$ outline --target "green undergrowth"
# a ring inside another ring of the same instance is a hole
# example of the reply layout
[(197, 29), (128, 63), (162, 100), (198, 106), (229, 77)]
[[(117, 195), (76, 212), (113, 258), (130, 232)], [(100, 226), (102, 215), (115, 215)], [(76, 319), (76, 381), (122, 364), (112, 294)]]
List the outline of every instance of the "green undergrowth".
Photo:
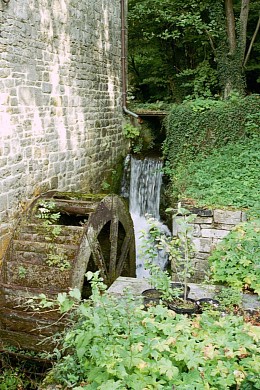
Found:
[(212, 274), (212, 279), (214, 283), (226, 284), (240, 290), (252, 290), (260, 296), (260, 220), (256, 220), (254, 221), (246, 222), (236, 226), (218, 245), (209, 258)]
[(260, 133), (260, 113), (259, 109), (260, 103), (260, 95), (252, 95), (242, 98), (237, 94), (233, 94), (228, 100), (199, 99), (185, 102), (179, 105), (173, 105), (169, 114), (165, 119), (166, 137), (163, 147), (163, 152), (169, 168), (174, 169), (180, 164), (185, 164), (195, 159), (200, 155), (208, 156), (216, 149), (223, 147), (229, 143), (233, 143), (240, 139), (251, 137)]
[(256, 136), (251, 139), (245, 139), (235, 143), (229, 144), (221, 148), (215, 150), (207, 157), (200, 156), (186, 164), (180, 164), (176, 169), (170, 172), (172, 183), (172, 194), (173, 198), (192, 199), (198, 206), (217, 207), (225, 208), (248, 209), (249, 214), (256, 217), (260, 217), (260, 137)]
[(29, 384), (29, 382), (23, 373), (16, 369), (9, 368), (9, 369), (0, 370), (0, 390), (13, 390), (22, 389), (20, 390), (26, 389)]
[(167, 112), (170, 110), (171, 106), (172, 105), (168, 103), (163, 101), (156, 101), (158, 102), (148, 103), (131, 103), (129, 104), (129, 108), (134, 111), (141, 113), (142, 112), (148, 112), (152, 111), (157, 112), (163, 111), (161, 112)]
[[(190, 317), (179, 315), (161, 305), (144, 310), (144, 306), (136, 301), (136, 297), (126, 292), (124, 299), (112, 296), (106, 292), (102, 282), (95, 277), (92, 283), (93, 294), (90, 301), (81, 302), (76, 310), (78, 321), (74, 328), (66, 332), (64, 342), (64, 355), (45, 380), (40, 389), (55, 388), (63, 389), (110, 390), (145, 390), (173, 390), (203, 390), (207, 389), (216, 390), (260, 389), (259, 328), (249, 323), (245, 323), (242, 317), (215, 311), (206, 311), (201, 315)], [(65, 301), (67, 309), (74, 307), (74, 302), (70, 303), (73, 294), (68, 295), (64, 293), (62, 303), (63, 313)]]

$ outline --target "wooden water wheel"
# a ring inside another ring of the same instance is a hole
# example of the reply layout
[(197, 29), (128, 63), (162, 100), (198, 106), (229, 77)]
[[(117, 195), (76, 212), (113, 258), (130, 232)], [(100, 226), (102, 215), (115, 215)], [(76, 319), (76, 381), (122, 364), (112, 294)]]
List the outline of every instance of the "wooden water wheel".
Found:
[[(85, 276), (86, 270), (98, 271), (109, 287), (118, 276), (126, 276), (135, 277), (135, 246), (133, 224), (125, 201), (117, 195), (93, 195), (51, 191), (37, 198), (24, 215), (22, 215), (14, 232), (8, 249), (2, 265), (0, 284), (0, 339), (5, 343), (16, 345), (23, 348), (36, 349), (49, 349), (48, 346), (38, 346), (39, 336), (51, 335), (58, 328), (55, 324), (57, 319), (53, 314), (39, 313), (28, 314), (22, 303), (29, 297), (41, 294), (51, 298), (62, 292), (67, 291), (71, 288), (78, 287), (82, 293), (83, 298), (87, 297), (88, 287)], [(36, 330), (40, 323), (42, 331)]]

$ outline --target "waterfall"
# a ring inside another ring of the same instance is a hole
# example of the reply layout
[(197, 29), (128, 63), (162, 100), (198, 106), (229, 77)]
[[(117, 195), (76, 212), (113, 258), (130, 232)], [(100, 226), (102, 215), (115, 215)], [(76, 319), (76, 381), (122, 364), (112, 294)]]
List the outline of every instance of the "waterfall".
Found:
[[(163, 233), (169, 235), (170, 233), (168, 228), (160, 222), (159, 208), (160, 204), (160, 193), (162, 181), (162, 162), (158, 159), (146, 158), (142, 160), (139, 160), (131, 156), (131, 166), (128, 161), (128, 168), (130, 166), (130, 182), (129, 195), (130, 211), (134, 225), (136, 245), (136, 272), (137, 278), (144, 278), (149, 276), (149, 271), (144, 268), (144, 258), (141, 247), (143, 245), (141, 237), (142, 231), (149, 232), (149, 226), (145, 215), (147, 214), (157, 219)], [(167, 258), (163, 252), (158, 250), (158, 256), (154, 261), (164, 270), (167, 260)]]

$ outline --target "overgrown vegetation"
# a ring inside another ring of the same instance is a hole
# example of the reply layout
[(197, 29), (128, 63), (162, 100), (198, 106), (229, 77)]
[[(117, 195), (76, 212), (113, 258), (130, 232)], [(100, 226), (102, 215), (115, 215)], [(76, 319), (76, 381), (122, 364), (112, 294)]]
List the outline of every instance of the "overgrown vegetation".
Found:
[(259, 243), (260, 193), (260, 130), (259, 95), (251, 96), (242, 99), (235, 95), (228, 101), (198, 100), (174, 107), (167, 120), (167, 136), (164, 146), (164, 152), (167, 159), (166, 170), (170, 177), (171, 183), (169, 193), (173, 202), (184, 198), (190, 205), (211, 208), (220, 208), (243, 209), (252, 221), (242, 224), (233, 230), (213, 252), (210, 261), (212, 265), (213, 276), (213, 282), (222, 283), (240, 289), (251, 289), (259, 294)]
[(18, 370), (14, 370), (11, 368), (3, 371), (2, 374), (0, 371), (0, 390), (10, 390), (25, 389), (26, 387), (30, 382), (28, 379), (26, 379), (24, 374)]
[(249, 223), (244, 223), (235, 227), (233, 231), (228, 234), (218, 246), (216, 250), (212, 254), (209, 259), (212, 271), (212, 278), (214, 282), (225, 284), (241, 289), (251, 289), (260, 296), (260, 219)]
[(260, 192), (259, 186), (260, 180), (260, 140), (258, 136), (252, 139), (244, 139), (239, 142), (231, 143), (224, 147), (215, 150), (207, 157), (200, 156), (193, 162), (187, 162), (187, 164), (179, 165), (176, 170), (172, 170), (172, 194), (173, 198), (181, 197), (182, 198), (191, 199), (199, 206), (248, 209), (248, 214), (252, 216), (260, 216)]
[(151, 129), (148, 125), (144, 123), (141, 125), (135, 126), (130, 123), (126, 123), (123, 127), (123, 133), (126, 139), (130, 140), (130, 148), (132, 152), (138, 154), (142, 152), (143, 153), (153, 148), (154, 144), (154, 139), (155, 137)]
[[(36, 371), (36, 367), (33, 363), (29, 363), (24, 361), (19, 362), (17, 357), (12, 359), (5, 350), (5, 354), (1, 352), (0, 365), (0, 390), (36, 390), (42, 380), (42, 376), (37, 376)], [(14, 347), (10, 347), (11, 352), (12, 351), (17, 349)]]
[(224, 146), (231, 142), (235, 142), (244, 138), (250, 137), (260, 132), (260, 114), (259, 110), (260, 100), (260, 95), (253, 95), (242, 98), (236, 93), (228, 100), (196, 99), (196, 100), (184, 102), (183, 104), (173, 106), (165, 121), (166, 131), (166, 139), (163, 146), (163, 151), (168, 165), (170, 169), (182, 164), (192, 161), (198, 157), (209, 155), (213, 150)]
[[(58, 363), (45, 382), (45, 387), (49, 383), (58, 385), (62, 389), (75, 389), (123, 390), (130, 389), (137, 390), (152, 389), (157, 390), (188, 389), (214, 389), (219, 390), (260, 389), (259, 328), (243, 321), (242, 317), (227, 314), (224, 316), (218, 311), (207, 311), (200, 316), (190, 317), (179, 315), (160, 305), (143, 310), (143, 308), (129, 292), (124, 299), (119, 299), (107, 293), (103, 284), (96, 274), (87, 273), (89, 278), (93, 277), (92, 286), (93, 294), (90, 301), (80, 303), (76, 311), (78, 321), (75, 327), (66, 333), (64, 341), (64, 356)], [(68, 295), (65, 300), (73, 302), (66, 307), (75, 307), (75, 301)]]

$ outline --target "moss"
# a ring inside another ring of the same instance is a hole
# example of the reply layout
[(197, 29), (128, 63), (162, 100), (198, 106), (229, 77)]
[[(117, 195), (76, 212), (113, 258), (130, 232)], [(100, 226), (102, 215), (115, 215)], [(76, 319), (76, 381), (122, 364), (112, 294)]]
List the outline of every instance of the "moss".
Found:
[(109, 193), (120, 194), (121, 188), (121, 183), (123, 175), (124, 165), (124, 157), (120, 156), (118, 159), (117, 163), (106, 173), (105, 178), (103, 182), (103, 186), (102, 189), (106, 191), (105, 192)]
[(57, 191), (51, 196), (54, 198), (65, 199), (70, 200), (74, 200), (93, 201), (101, 201), (106, 195), (105, 193), (93, 194), (88, 194), (80, 192), (61, 192)]

